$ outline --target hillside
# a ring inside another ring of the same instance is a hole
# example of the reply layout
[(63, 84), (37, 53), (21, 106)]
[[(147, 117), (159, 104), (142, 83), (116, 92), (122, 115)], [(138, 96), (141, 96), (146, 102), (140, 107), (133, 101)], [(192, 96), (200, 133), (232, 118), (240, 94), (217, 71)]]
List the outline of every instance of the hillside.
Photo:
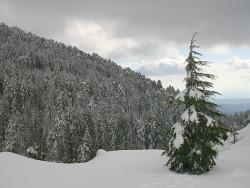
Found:
[(177, 111), (169, 106), (170, 99), (176, 92), (173, 87), (163, 88), (160, 81), (156, 82), (149, 79), (139, 73), (135, 72), (128, 68), (123, 69), (112, 61), (104, 59), (96, 54), (87, 54), (77, 48), (69, 46), (25, 32), (15, 27), (9, 27), (4, 24), (0, 24), (0, 142), (0, 151), (9, 151), (38, 159), (52, 161), (71, 163), (88, 161), (93, 158), (98, 149), (112, 150), (135, 149), (160, 149), (164, 143), (165, 129), (173, 124)]
[(164, 166), (166, 159), (161, 156), (161, 150), (141, 150), (115, 151), (107, 152), (100, 150), (94, 159), (84, 164), (63, 164), (44, 162), (31, 159), (8, 152), (0, 153), (0, 167), (1, 165), (0, 178), (1, 185), (5, 188), (17, 188), (21, 187), (30, 188), (58, 187), (63, 188), (69, 187), (114, 188), (128, 188), (126, 187), (137, 188), (141, 187), (148, 188), (156, 187), (159, 188), (169, 187), (176, 188), (204, 187), (202, 188), (219, 188), (223, 187), (230, 188), (245, 188), (249, 187), (250, 181), (250, 166), (249, 162), (250, 148), (250, 125), (239, 131), (239, 142), (226, 149), (219, 152), (219, 158), (216, 160), (217, 164), (209, 173), (199, 176), (186, 174), (182, 175), (170, 171)]

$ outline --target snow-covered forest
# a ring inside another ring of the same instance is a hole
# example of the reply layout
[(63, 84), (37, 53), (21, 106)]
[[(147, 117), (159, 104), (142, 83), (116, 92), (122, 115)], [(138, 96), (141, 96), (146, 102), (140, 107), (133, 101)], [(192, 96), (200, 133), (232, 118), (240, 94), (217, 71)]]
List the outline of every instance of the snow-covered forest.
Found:
[(174, 1), (170, 0), (141, 1), (133, 0), (110, 0), (106, 1), (94, 0), (0, 0), (0, 188), (163, 188), (250, 188), (250, 40), (249, 36), (250, 0), (229, 0), (225, 1), (205, 0)]
[(110, 60), (106, 60), (95, 54), (87, 54), (74, 47), (68, 46), (27, 33), (15, 27), (10, 27), (1, 23), (0, 28), (0, 124), (0, 151), (9, 151), (38, 159), (68, 163), (88, 161), (95, 156), (98, 149), (112, 150), (135, 149), (159, 149), (164, 145), (165, 129), (173, 124), (178, 110), (171, 107), (169, 102), (178, 93), (173, 87), (163, 88), (160, 81), (156, 82), (149, 79), (139, 73), (135, 72), (128, 68), (123, 69)]
[[(0, 151), (9, 151), (42, 160), (69, 163), (88, 161), (96, 155), (97, 150), (102, 149), (107, 151), (135, 149), (164, 149), (168, 130), (173, 125), (183, 108), (182, 106), (177, 108), (171, 104), (178, 91), (171, 86), (163, 88), (161, 82), (148, 79), (143, 75), (128, 68), (122, 68), (110, 60), (104, 59), (97, 54), (88, 54), (74, 47), (69, 46), (28, 33), (17, 28), (1, 24), (0, 29), (0, 144)], [(222, 117), (222, 122), (228, 127), (242, 128), (250, 122), (249, 112)]]

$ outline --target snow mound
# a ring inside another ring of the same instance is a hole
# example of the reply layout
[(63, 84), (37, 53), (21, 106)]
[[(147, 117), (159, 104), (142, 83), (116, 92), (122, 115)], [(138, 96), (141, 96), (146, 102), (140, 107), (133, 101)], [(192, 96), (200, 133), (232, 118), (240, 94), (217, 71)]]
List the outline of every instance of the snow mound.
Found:
[(240, 147), (238, 148), (244, 147), (249, 148), (250, 146), (250, 125), (249, 123), (246, 127), (238, 131), (237, 132), (239, 133), (238, 138), (238, 142), (236, 144), (232, 145), (233, 148), (237, 148)]
[(101, 149), (99, 149), (96, 154), (97, 157), (103, 156), (106, 152), (105, 150)]
[(167, 159), (161, 156), (162, 150), (137, 150), (117, 151), (107, 152), (103, 150), (99, 150), (96, 157), (92, 160), (86, 163), (78, 164), (68, 164), (45, 162), (31, 159), (15, 154), (6, 152), (0, 153), (0, 188), (51, 188), (66, 188), (71, 187), (78, 188), (82, 187), (93, 188), (157, 188), (164, 188), (168, 187), (177, 188), (212, 188), (220, 188), (224, 187), (229, 188), (248, 188), (250, 184), (250, 165), (249, 161), (250, 151), (250, 124), (247, 127), (239, 131), (240, 141), (231, 146), (228, 150), (221, 151), (216, 161), (217, 165), (208, 173), (201, 176), (184, 174), (177, 174), (169, 170), (165, 165)]

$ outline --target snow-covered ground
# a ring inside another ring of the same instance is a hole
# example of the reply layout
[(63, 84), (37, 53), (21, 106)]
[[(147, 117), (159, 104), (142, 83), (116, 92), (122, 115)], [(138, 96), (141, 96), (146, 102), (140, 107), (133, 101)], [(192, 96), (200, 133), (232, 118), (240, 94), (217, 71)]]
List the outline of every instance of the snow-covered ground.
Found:
[(231, 188), (250, 188), (250, 124), (249, 126), (239, 131), (240, 141), (224, 150), (221, 151), (217, 161), (217, 165), (207, 174), (198, 176), (185, 174), (183, 175), (174, 173), (164, 166), (166, 159), (161, 156), (162, 151), (156, 150), (118, 151), (107, 152), (100, 150), (94, 159), (84, 164), (62, 164), (39, 161), (31, 159), (18, 155), (10, 153), (0, 153), (0, 188), (7, 188), (79, 188), (146, 188), (202, 188)]

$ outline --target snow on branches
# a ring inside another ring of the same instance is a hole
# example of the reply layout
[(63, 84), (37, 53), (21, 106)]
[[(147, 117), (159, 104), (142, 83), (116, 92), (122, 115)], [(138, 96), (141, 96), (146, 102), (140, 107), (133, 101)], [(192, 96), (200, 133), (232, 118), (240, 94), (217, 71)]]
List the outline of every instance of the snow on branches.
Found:
[(186, 61), (186, 69), (187, 74), (185, 78), (186, 88), (175, 97), (177, 104), (182, 104), (185, 109), (177, 122), (173, 126), (170, 132), (170, 141), (168, 144), (164, 153), (168, 155), (169, 159), (167, 163), (171, 170), (182, 173), (187, 172), (194, 174), (201, 174), (207, 172), (215, 163), (214, 159), (218, 152), (212, 147), (217, 144), (222, 144), (221, 140), (228, 131), (220, 125), (221, 124), (217, 120), (222, 114), (216, 110), (216, 104), (212, 103), (210, 100), (213, 95), (218, 93), (209, 89), (213, 86), (213, 83), (206, 80), (207, 79), (214, 79), (215, 75), (200, 72), (203, 66), (207, 65), (207, 61), (201, 61), (199, 57), (201, 54), (197, 50), (198, 47), (194, 41), (195, 33), (191, 41), (189, 55)]

